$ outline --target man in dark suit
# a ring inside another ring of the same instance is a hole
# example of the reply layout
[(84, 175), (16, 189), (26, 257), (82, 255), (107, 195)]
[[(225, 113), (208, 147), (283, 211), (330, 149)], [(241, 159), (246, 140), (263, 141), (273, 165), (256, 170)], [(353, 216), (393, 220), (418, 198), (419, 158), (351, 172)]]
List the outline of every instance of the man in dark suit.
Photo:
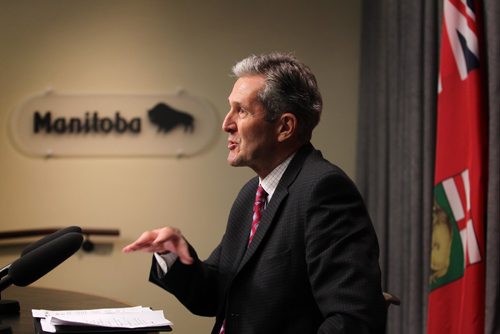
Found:
[(233, 166), (248, 166), (258, 174), (242, 188), (231, 209), (226, 230), (221, 242), (206, 261), (202, 261), (178, 229), (167, 227), (145, 232), (134, 242), (124, 248), (125, 252), (140, 250), (154, 252), (150, 280), (173, 294), (192, 312), (199, 315), (217, 317), (211, 334), (342, 333), (384, 333), (386, 310), (381, 288), (377, 238), (363, 201), (354, 184), (339, 168), (325, 160), (309, 142), (320, 117), (322, 101), (315, 78), (309, 68), (290, 55), (274, 53), (269, 55), (251, 56), (234, 65), (233, 71), (237, 78), (229, 98), (230, 109), (223, 122), (223, 130), (228, 133), (228, 163)]

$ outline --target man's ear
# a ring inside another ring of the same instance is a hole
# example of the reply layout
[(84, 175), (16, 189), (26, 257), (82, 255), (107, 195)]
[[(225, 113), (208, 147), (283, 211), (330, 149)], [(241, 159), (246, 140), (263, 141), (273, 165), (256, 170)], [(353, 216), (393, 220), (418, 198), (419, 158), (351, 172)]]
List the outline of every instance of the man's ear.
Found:
[(297, 129), (297, 119), (295, 115), (291, 113), (283, 113), (278, 120), (278, 125), (277, 129), (278, 139), (279, 142), (283, 142), (286, 140), (290, 139), (296, 133)]

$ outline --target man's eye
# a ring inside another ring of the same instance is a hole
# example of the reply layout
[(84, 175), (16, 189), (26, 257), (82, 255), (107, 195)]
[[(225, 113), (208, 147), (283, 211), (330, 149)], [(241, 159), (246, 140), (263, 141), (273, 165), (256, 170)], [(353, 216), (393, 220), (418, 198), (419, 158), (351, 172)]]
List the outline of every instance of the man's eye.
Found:
[(238, 111), (239, 116), (243, 118), (244, 117), (248, 114), (247, 110), (245, 109), (240, 108)]

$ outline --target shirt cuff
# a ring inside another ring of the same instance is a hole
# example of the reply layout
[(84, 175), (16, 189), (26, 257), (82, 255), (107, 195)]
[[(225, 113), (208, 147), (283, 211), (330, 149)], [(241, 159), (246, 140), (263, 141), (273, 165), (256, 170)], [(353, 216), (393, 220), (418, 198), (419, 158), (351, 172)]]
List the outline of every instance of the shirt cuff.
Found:
[(177, 254), (173, 253), (169, 253), (165, 254), (154, 253), (155, 258), (158, 265), (159, 269), (163, 275), (165, 275), (178, 258)]

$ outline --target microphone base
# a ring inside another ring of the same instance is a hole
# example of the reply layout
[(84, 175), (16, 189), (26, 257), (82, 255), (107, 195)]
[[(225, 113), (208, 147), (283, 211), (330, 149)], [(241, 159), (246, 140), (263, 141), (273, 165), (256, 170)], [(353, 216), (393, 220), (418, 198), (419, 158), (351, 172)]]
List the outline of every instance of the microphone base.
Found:
[[(19, 314), (20, 312), (20, 306), (18, 301), (12, 300), (0, 300), (0, 314), (5, 315), (12, 315)], [(0, 334), (3, 334), (3, 331), (0, 331)], [(4, 327), (1, 325), (0, 323), (0, 327)]]
[(11, 334), (13, 333), (11, 327), (7, 325), (4, 325), (0, 324), (0, 334)]

